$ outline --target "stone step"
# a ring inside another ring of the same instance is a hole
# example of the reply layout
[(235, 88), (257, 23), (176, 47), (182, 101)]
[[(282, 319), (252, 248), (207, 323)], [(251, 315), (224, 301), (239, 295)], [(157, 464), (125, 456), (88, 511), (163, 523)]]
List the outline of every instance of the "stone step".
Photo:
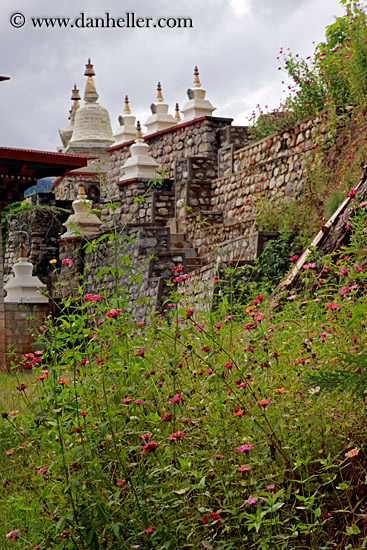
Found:
[(186, 260), (186, 265), (189, 266), (199, 266), (203, 265), (203, 258), (199, 257), (188, 257)]
[(188, 248), (182, 249), (182, 251), (185, 255), (186, 259), (192, 258), (196, 258), (197, 257), (197, 253), (195, 249), (191, 247), (192, 248)]
[(179, 241), (183, 241), (185, 238), (185, 234), (181, 233), (176, 233), (172, 234), (172, 232), (170, 236), (171, 243)]
[(177, 241), (171, 241), (170, 246), (171, 251), (175, 251), (192, 248), (191, 244), (187, 241), (183, 240), (179, 240)]
[(172, 235), (177, 233), (177, 227), (175, 218), (170, 218), (172, 219), (168, 219), (166, 223), (166, 226), (169, 227), (171, 235), (172, 237)]

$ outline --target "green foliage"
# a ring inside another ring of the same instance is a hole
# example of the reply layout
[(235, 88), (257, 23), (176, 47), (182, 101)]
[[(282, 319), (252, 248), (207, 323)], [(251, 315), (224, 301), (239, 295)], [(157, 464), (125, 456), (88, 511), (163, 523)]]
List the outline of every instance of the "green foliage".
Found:
[(326, 28), (326, 41), (317, 45), (313, 54), (302, 60), (297, 54), (281, 49), (280, 67), (287, 75), (286, 85), (289, 93), (278, 109), (265, 113), (258, 105), (251, 118), (252, 122), (251, 133), (255, 140), (261, 139), (276, 131), (282, 130), (306, 117), (317, 114), (325, 108), (335, 112), (337, 108), (342, 108), (351, 104), (365, 106), (367, 95), (367, 22), (365, 8), (356, 2), (348, 3), (342, 2), (346, 7), (346, 12), (344, 16), (336, 18), (335, 22)]
[(346, 195), (345, 191), (341, 189), (342, 190), (334, 190), (330, 196), (328, 198), (326, 202), (325, 213), (325, 219), (328, 220), (334, 213), (343, 201), (344, 200)]

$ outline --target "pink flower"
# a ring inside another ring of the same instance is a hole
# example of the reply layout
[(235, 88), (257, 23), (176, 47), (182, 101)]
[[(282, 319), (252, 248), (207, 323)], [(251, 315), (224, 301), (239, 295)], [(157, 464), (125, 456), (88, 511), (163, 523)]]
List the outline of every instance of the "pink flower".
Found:
[(182, 398), (182, 394), (181, 393), (177, 393), (174, 397), (169, 399), (169, 401), (175, 403), (179, 402)]
[(270, 399), (265, 400), (257, 401), (256, 403), (260, 406), (265, 408), (270, 402)]
[(356, 447), (347, 452), (345, 454), (346, 457), (351, 458), (358, 455), (358, 454), (360, 450)]
[(63, 265), (71, 263), (71, 259), (70, 259), (66, 258), (68, 259), (63, 259), (62, 262), (62, 264), (65, 264)]
[(147, 452), (151, 452), (155, 450), (159, 445), (157, 441), (153, 440), (143, 446), (142, 449)]
[(215, 329), (216, 327), (217, 329), (221, 327), (223, 324), (222, 322), (218, 322), (220, 323), (216, 323), (213, 325)]
[(16, 542), (20, 534), (20, 530), (18, 529), (17, 529), (10, 531), (6, 536), (8, 539), (9, 537), (12, 542)]
[(134, 402), (136, 404), (140, 404), (144, 402), (144, 399), (139, 399)]
[(348, 272), (348, 268), (347, 266), (343, 266), (339, 272), (339, 275), (346, 275)]
[(243, 452), (250, 451), (254, 445), (255, 444), (245, 444), (235, 449), (238, 450), (236, 451)]
[(293, 261), (297, 260), (299, 256), (297, 255), (295, 255), (291, 257), (290, 256), (289, 261)]
[(258, 499), (257, 497), (255, 497), (245, 500), (245, 503), (252, 504), (256, 503)]
[(142, 348), (138, 350), (136, 354), (137, 357), (144, 357), (145, 352), (145, 348)]
[(251, 466), (242, 465), (241, 467), (237, 468), (237, 471), (243, 472), (244, 471), (249, 471), (251, 468)]
[(224, 367), (228, 369), (232, 368), (234, 364), (234, 362), (230, 361), (232, 362), (228, 362), (224, 364)]
[(183, 438), (185, 435), (184, 431), (179, 431), (177, 432), (173, 432), (169, 437), (170, 440), (172, 441)]
[(121, 399), (121, 402), (127, 404), (125, 403), (130, 403), (131, 401), (131, 397), (128, 397)]
[(14, 453), (14, 449), (9, 449), (11, 450), (5, 451), (6, 456), (7, 455), (12, 455)]
[(186, 318), (189, 319), (193, 314), (195, 310), (194, 308), (189, 308), (189, 309), (185, 311)]
[(154, 526), (152, 526), (148, 528), (143, 530), (144, 532), (148, 534), (152, 532), (154, 530)]
[(48, 467), (46, 466), (42, 467), (38, 470), (39, 475), (43, 475), (47, 473), (48, 469)]
[(111, 309), (106, 315), (106, 317), (111, 318), (113, 318), (117, 316), (121, 313), (122, 310), (119, 308), (114, 308), (116, 309)]
[(187, 275), (189, 274), (183, 274), (179, 276), (174, 278), (173, 281), (174, 282), (180, 282), (184, 280), (187, 280), (189, 276)]
[(152, 433), (148, 432), (143, 434), (142, 434), (138, 437), (141, 438), (144, 440), (146, 440), (152, 437)]
[(330, 303), (325, 305), (326, 308), (329, 309), (335, 310), (336, 309), (339, 307), (339, 304), (334, 302), (335, 303)]

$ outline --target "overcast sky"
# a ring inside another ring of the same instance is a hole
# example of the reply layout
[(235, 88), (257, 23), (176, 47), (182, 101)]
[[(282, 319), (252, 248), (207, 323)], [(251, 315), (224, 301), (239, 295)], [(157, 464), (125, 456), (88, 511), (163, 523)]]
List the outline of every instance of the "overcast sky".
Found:
[[(313, 52), (313, 40), (317, 43), (324, 39), (325, 27), (345, 12), (338, 0), (88, 0), (60, 0), (54, 3), (47, 0), (0, 0), (0, 75), (10, 76), (11, 80), (0, 84), (0, 145), (50, 150), (55, 150), (60, 143), (58, 129), (67, 125), (71, 91), (75, 81), (83, 96), (86, 79), (83, 75), (88, 57), (92, 60), (96, 74), (95, 80), (100, 104), (109, 110), (113, 131), (118, 127), (117, 116), (122, 113), (124, 96), (128, 93), (133, 113), (144, 123), (150, 114), (149, 106), (155, 98), (157, 80), (161, 81), (165, 100), (169, 103), (172, 115), (176, 101), (182, 107), (187, 99), (185, 90), (192, 85), (194, 65), (198, 65), (203, 86), (207, 91), (207, 97), (217, 108), (214, 115), (234, 118), (234, 124), (247, 124), (247, 118), (257, 103), (275, 108), (282, 97), (285, 74), (279, 71), (277, 58), (281, 46), (290, 47), (293, 52), (305, 56)], [(86, 17), (103, 17), (106, 12), (116, 19), (134, 11), (136, 17), (191, 17), (194, 24), (192, 29), (129, 29), (33, 28), (30, 17), (79, 17), (82, 11)], [(11, 27), (10, 16), (15, 13), (24, 14), (26, 24), (21, 28)]]

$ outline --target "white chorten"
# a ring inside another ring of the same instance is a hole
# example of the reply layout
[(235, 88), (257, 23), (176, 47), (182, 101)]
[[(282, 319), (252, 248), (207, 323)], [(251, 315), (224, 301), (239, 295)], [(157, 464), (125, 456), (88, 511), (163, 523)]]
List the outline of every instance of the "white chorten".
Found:
[(148, 119), (144, 125), (146, 126), (147, 130), (147, 134), (154, 133), (176, 125), (176, 121), (172, 115), (168, 113), (168, 104), (164, 102), (164, 99), (162, 94), (162, 90), (160, 82), (158, 82), (157, 89), (157, 96), (156, 101), (152, 103), (150, 107), (152, 114)]
[(157, 168), (159, 167), (158, 163), (149, 155), (149, 147), (142, 138), (140, 122), (138, 120), (137, 125), (136, 138), (134, 144), (131, 145), (130, 150), (131, 156), (126, 160), (121, 169), (121, 177), (120, 182), (134, 178), (150, 179), (155, 177)]
[(72, 206), (74, 214), (70, 215), (64, 224), (67, 230), (61, 237), (62, 239), (75, 237), (78, 236), (87, 236), (94, 235), (99, 232), (100, 227), (103, 223), (94, 213), (90, 213), (92, 206), (92, 201), (87, 199), (84, 187), (81, 183), (79, 185), (77, 199), (73, 201)]
[(95, 74), (89, 58), (84, 75), (87, 76), (87, 80), (84, 97), (85, 104), (76, 111), (73, 132), (65, 151), (71, 153), (75, 152), (80, 153), (91, 151), (95, 154), (99, 150), (103, 151), (112, 145), (114, 141), (112, 134), (112, 130), (108, 110), (97, 103), (98, 96), (93, 78)]
[(122, 144), (135, 139), (136, 135), (136, 126), (135, 128), (136, 121), (136, 117), (131, 115), (131, 112), (129, 104), (129, 99), (127, 95), (125, 97), (125, 104), (123, 114), (125, 116), (119, 116), (118, 119), (120, 126), (116, 131), (113, 136), (115, 140), (114, 145)]
[(181, 111), (184, 116), (184, 122), (205, 116), (211, 116), (213, 112), (216, 108), (205, 98), (206, 94), (206, 89), (201, 88), (201, 84), (199, 78), (199, 72), (196, 66), (194, 72), (194, 77), (193, 88), (187, 90), (187, 93), (189, 100), (184, 106)]
[(7, 292), (7, 296), (4, 298), (4, 302), (9, 303), (47, 303), (49, 302), (48, 298), (40, 293), (40, 290), (46, 287), (46, 285), (42, 283), (38, 277), (32, 275), (33, 269), (33, 264), (29, 262), (26, 256), (24, 242), (22, 239), (20, 245), (19, 257), (17, 263), (14, 264), (13, 269), (15, 275), (9, 279), (4, 288)]

